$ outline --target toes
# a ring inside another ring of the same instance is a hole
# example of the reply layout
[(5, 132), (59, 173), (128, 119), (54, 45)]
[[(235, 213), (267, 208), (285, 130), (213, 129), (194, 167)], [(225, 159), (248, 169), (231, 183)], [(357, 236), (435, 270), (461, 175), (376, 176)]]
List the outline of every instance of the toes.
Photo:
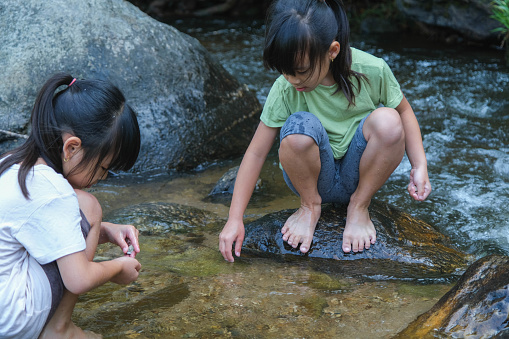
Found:
[(345, 253), (350, 253), (351, 249), (351, 241), (344, 239), (343, 242), (342, 248)]
[(288, 242), (293, 248), (297, 248), (297, 247), (301, 241), (301, 240), (300, 236), (296, 235), (292, 235), (289, 239)]
[(311, 245), (312, 239), (307, 240), (303, 241), (300, 247), (301, 254), (302, 253), (307, 253), (309, 250)]
[(364, 247), (367, 251), (369, 249), (371, 245), (369, 237), (368, 239), (367, 237), (364, 241)]
[(359, 251), (359, 243), (358, 241), (354, 241), (352, 244), (352, 249), (354, 253), (355, 251), (355, 253)]

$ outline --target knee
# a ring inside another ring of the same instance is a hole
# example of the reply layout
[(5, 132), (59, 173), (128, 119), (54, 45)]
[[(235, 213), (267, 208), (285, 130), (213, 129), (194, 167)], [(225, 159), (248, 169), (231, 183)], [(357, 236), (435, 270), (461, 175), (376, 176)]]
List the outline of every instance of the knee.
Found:
[(100, 204), (95, 196), (87, 192), (77, 189), (75, 189), (76, 194), (78, 199), (79, 206), (82, 211), (85, 215), (91, 227), (100, 226), (102, 219), (102, 209)]
[(375, 136), (378, 141), (388, 145), (403, 143), (405, 137), (403, 125), (400, 115), (395, 109), (383, 107), (372, 112), (365, 123), (368, 137), (365, 139), (369, 141), (370, 136)]
[(280, 152), (280, 156), (286, 154), (300, 154), (304, 153), (317, 144), (315, 142), (311, 137), (301, 134), (289, 134), (285, 138), (281, 140), (279, 154)]

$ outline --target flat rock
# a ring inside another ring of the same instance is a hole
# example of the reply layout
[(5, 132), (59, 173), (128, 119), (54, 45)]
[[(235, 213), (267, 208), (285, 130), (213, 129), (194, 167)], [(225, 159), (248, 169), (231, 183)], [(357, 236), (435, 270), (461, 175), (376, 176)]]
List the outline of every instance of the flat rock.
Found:
[[(315, 231), (311, 248), (305, 255), (284, 242), (280, 231), (287, 219), (296, 210), (285, 210), (267, 215), (247, 225), (244, 248), (250, 251), (281, 255), (291, 255), (312, 258), (329, 259), (329, 262), (342, 262), (362, 259), (362, 263), (347, 265), (361, 270), (366, 266), (366, 274), (372, 276), (404, 278), (434, 277), (436, 278), (457, 275), (463, 272), (467, 266), (470, 259), (468, 255), (454, 248), (447, 237), (435, 230), (432, 226), (405, 213), (385, 203), (373, 201), (370, 207), (370, 215), (377, 231), (377, 241), (370, 249), (355, 253), (343, 253), (342, 248), (342, 236), (346, 220), (346, 206), (335, 206), (331, 204), (322, 206), (322, 214)], [(391, 269), (385, 271), (384, 267)]]

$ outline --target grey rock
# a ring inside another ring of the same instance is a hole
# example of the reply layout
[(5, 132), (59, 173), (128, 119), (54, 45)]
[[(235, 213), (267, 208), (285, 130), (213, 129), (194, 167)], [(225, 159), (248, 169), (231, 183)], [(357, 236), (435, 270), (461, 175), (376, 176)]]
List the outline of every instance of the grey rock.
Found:
[(428, 25), (451, 29), (470, 40), (483, 41), (497, 40), (497, 33), (492, 32), (493, 29), (500, 26), (498, 22), (490, 17), (492, 13), (490, 8), (491, 0), (452, 0), (447, 1), (443, 0), (396, 0), (396, 4), (399, 10), (408, 17), (414, 20)]
[(228, 73), (224, 69), (196, 39), (150, 17), (128, 2), (120, 0), (55, 0), (49, 1), (27, 0), (3, 0), (0, 6), (0, 129), (26, 134), (29, 128), (28, 119), (37, 92), (48, 77), (57, 72), (67, 72), (78, 78), (95, 78), (106, 79), (119, 87), (138, 114), (142, 136), (142, 147), (135, 170), (146, 170), (162, 168), (189, 168), (209, 160), (239, 155), (245, 150), (256, 125), (261, 107), (255, 95)]

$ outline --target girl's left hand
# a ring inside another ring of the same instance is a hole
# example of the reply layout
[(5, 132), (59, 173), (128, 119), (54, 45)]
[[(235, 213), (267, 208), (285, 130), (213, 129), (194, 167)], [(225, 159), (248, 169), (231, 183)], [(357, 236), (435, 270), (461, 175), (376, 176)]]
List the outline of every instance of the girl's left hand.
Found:
[(420, 168), (415, 169), (413, 168), (410, 173), (410, 182), (408, 186), (408, 191), (412, 198), (418, 201), (424, 201), (429, 195), (431, 191), (431, 185), (429, 179), (428, 174), (426, 169), (418, 169)]
[[(107, 222), (101, 222), (101, 232), (100, 243), (103, 243), (107, 241), (117, 245), (121, 248), (125, 255), (134, 258), (140, 250), (138, 239), (139, 232), (133, 225), (129, 225), (115, 224)], [(134, 249), (130, 254), (127, 254), (130, 245), (132, 245)]]

